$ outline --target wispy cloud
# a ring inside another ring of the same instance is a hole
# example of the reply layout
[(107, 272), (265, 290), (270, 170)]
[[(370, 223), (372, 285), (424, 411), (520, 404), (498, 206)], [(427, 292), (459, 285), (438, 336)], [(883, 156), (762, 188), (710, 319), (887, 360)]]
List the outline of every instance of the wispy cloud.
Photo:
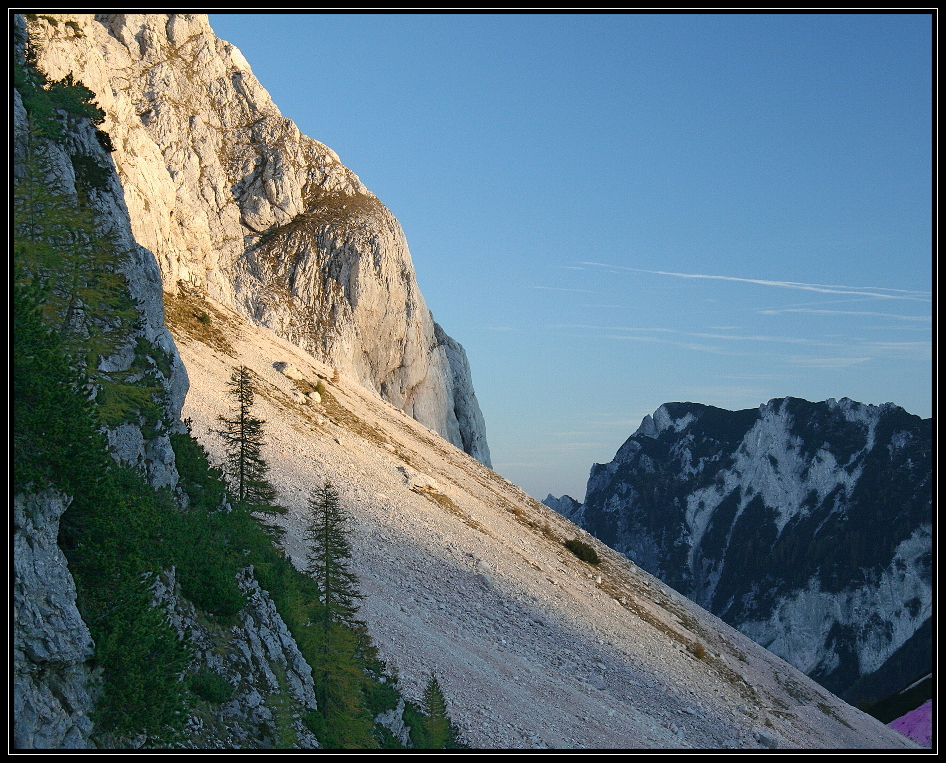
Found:
[(877, 312), (865, 311), (852, 311), (820, 309), (800, 308), (784, 308), (782, 309), (770, 309), (757, 311), (761, 314), (772, 315), (776, 315), (784, 313), (797, 313), (821, 315), (841, 315), (860, 316), (881, 317), (907, 321), (912, 321), (932, 323), (932, 316), (911, 316)]
[(570, 292), (590, 294), (597, 294), (601, 292), (589, 290), (559, 287), (537, 286), (528, 286), (527, 288), (539, 290)]
[(857, 358), (847, 357), (816, 357), (794, 356), (787, 359), (788, 365), (812, 368), (840, 368), (847, 367), (872, 360), (870, 357), (861, 357)]
[(613, 270), (661, 275), (681, 278), (715, 280), (745, 283), (766, 286), (811, 291), (832, 294), (854, 295), (884, 299), (898, 299), (931, 302), (931, 292), (888, 288), (884, 287), (832, 285), (775, 280), (755, 279), (708, 274), (698, 274), (651, 270), (610, 265), (605, 263), (582, 262), (578, 264)]
[(930, 357), (932, 353), (932, 346), (930, 342), (921, 341), (919, 342), (867, 342), (863, 345), (865, 350), (888, 355), (893, 355), (903, 357)]
[[(716, 345), (696, 344), (685, 343), (681, 338), (688, 337), (700, 339), (716, 339), (720, 340), (791, 344), (826, 347), (844, 347), (847, 343), (829, 342), (807, 338), (761, 335), (746, 335), (721, 333), (688, 332), (662, 327), (643, 328), (638, 327), (603, 326), (584, 324), (551, 324), (547, 328), (580, 330), (606, 332), (602, 335), (606, 338), (645, 342), (659, 342), (680, 345), (692, 348), (713, 351), (720, 351), (724, 349)], [(665, 335), (671, 335), (678, 338), (672, 338)]]

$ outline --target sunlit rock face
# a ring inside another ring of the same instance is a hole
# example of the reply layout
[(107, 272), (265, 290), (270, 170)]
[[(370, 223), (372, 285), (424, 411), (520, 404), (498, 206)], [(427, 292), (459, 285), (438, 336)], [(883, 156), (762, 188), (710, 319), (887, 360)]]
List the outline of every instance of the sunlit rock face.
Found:
[(609, 463), (593, 465), (583, 505), (568, 507), (573, 520), (653, 574), (851, 702), (871, 702), (902, 687), (931, 669), (932, 551), (931, 424), (894, 405), (870, 406), (844, 399), (816, 403), (785, 397), (749, 410), (734, 412), (692, 403), (667, 403), (646, 418)]
[(484, 424), (461, 347), (437, 328), (418, 288), (406, 239), (396, 219), (329, 147), (301, 134), (292, 121), (282, 116), (238, 49), (214, 36), (206, 16), (186, 14), (53, 14), (34, 17), (29, 23), (39, 66), (54, 80), (69, 74), (93, 91), (108, 116), (103, 128), (110, 136), (136, 241), (156, 255), (165, 294), (200, 293), (236, 309), (359, 382), (489, 466)]

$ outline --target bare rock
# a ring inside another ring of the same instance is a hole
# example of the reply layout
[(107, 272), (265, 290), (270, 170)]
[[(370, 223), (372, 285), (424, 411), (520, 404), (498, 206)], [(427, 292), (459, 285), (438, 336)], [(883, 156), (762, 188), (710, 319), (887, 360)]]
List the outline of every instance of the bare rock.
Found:
[(72, 499), (50, 490), (37, 495), (15, 495), (13, 509), (13, 719), (13, 745), (18, 749), (85, 748), (93, 726), (88, 715), (94, 705), (89, 689), (92, 672), (90, 661), (95, 651), (92, 638), (76, 607), (76, 589), (65, 558), (57, 544), (59, 520)]
[(39, 46), (38, 64), (53, 80), (70, 73), (94, 92), (108, 116), (103, 127), (110, 137), (136, 240), (156, 256), (164, 291), (177, 293), (181, 283), (237, 310), (354, 379), (489, 466), (484, 426), (463, 350), (435, 324), (419, 290), (406, 240), (397, 220), (330, 148), (301, 134), (292, 121), (283, 117), (238, 50), (214, 35), (206, 16), (187, 14), (57, 14), (29, 22)]

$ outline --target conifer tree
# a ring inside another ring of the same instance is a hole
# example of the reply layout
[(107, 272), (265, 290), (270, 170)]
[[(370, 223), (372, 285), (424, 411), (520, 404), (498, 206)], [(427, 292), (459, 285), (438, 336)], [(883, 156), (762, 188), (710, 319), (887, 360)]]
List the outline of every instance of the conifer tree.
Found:
[(459, 733), (448, 716), (445, 698), (436, 675), (432, 673), (425, 688), (424, 695), (424, 700), (426, 716), (423, 721), (424, 735), (427, 749), (446, 749), (459, 747)]
[(228, 385), (231, 389), (229, 394), (235, 401), (233, 415), (229, 417), (223, 416), (218, 417), (224, 426), (218, 432), (225, 441), (226, 447), (225, 468), (230, 478), (231, 487), (240, 506), (254, 511), (274, 511), (275, 489), (267, 479), (268, 465), (262, 455), (264, 421), (252, 415), (255, 394), (252, 373), (245, 365), (234, 370)]
[(358, 589), (358, 577), (350, 570), (351, 547), (348, 537), (347, 518), (341, 506), (337, 492), (329, 482), (322, 487), (315, 489), (309, 501), (310, 520), (307, 535), (311, 544), (307, 559), (306, 571), (317, 583), (322, 601), (321, 619), (326, 633), (329, 622), (336, 622), (356, 629), (362, 624), (357, 619), (358, 602), (363, 596)]
[(320, 717), (318, 735), (323, 746), (356, 748), (377, 745), (371, 733), (372, 720), (366, 706), (364, 690), (366, 678), (361, 656), (367, 636), (364, 623), (357, 619), (358, 602), (363, 596), (358, 589), (358, 578), (350, 568), (352, 552), (348, 536), (347, 519), (337, 493), (329, 482), (313, 491), (309, 503), (310, 514), (307, 537), (311, 544), (307, 557), (306, 571), (314, 580), (319, 590), (319, 601), (310, 608), (311, 620), (318, 634), (318, 646), (312, 668)]

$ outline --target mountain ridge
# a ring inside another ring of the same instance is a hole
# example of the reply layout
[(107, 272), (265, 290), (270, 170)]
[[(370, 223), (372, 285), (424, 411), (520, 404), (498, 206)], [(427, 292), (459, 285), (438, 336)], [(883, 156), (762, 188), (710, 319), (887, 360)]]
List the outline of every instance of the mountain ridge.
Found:
[(301, 134), (292, 121), (283, 117), (237, 48), (215, 37), (204, 14), (54, 14), (32, 17), (28, 23), (39, 67), (54, 81), (69, 75), (92, 90), (106, 116), (102, 128), (109, 134), (136, 240), (157, 257), (164, 292), (200, 292), (279, 333), (349, 376), (489, 465), (485, 426), (462, 348), (436, 325), (417, 284), (406, 239), (396, 218), (324, 144)]
[[(850, 706), (592, 538), (348, 375), (201, 290), (162, 290), (150, 251), (141, 246), (129, 263), (129, 280), (138, 279), (149, 305), (164, 299), (174, 363), (152, 348), (146, 362), (188, 372), (189, 390), (163, 374), (167, 397), (156, 422), (137, 415), (112, 444), (115, 456), (145, 473), (155, 488), (178, 485), (177, 454), (159, 447), (168, 432), (182, 432), (188, 418), (200, 442), (220, 461), (219, 416), (227, 412), (227, 381), (236, 367), (247, 366), (259, 383), (258, 412), (267, 421), (265, 451), (285, 514), (281, 519), (286, 553), (298, 564), (306, 552), (302, 531), (309, 488), (327, 479), (340, 487), (354, 519), (354, 567), (362, 579), (369, 632), (400, 675), (407, 696), (418, 700), (431, 667), (440, 674), (452, 718), (460, 723), (465, 742), (480, 748), (685, 748), (914, 749), (912, 742)], [(61, 628), (60, 616), (73, 616), (67, 581), (51, 571), (66, 572), (64, 556), (55, 546), (57, 518), (69, 497), (43, 496), (15, 518), (16, 589), (14, 727), (18, 747), (82, 747), (89, 741), (88, 709), (97, 680), (80, 627)], [(240, 570), (238, 582), (252, 601), (229, 632), (246, 663), (240, 700), (215, 711), (213, 745), (277, 747), (281, 729), (300, 725), (286, 710), (306, 707), (305, 671), (282, 622), (252, 571)], [(179, 595), (173, 568), (163, 570), (150, 589), (165, 616), (185, 630), (200, 619)], [(131, 231), (115, 173), (97, 198), (103, 216)], [(573, 556), (562, 543), (578, 534), (596, 548), (603, 562), (593, 567)], [(198, 633), (202, 661), (230, 659), (217, 631)], [(96, 161), (111, 166), (87, 120), (71, 127)], [(69, 151), (56, 150), (49, 157), (60, 177), (73, 180)], [(292, 665), (303, 685), (297, 690), (281, 691), (278, 667)], [(200, 742), (204, 721), (199, 714), (187, 719), (190, 746)], [(142, 747), (149, 739), (109, 740), (103, 746)], [(33, 555), (40, 534), (51, 561)], [(325, 394), (318, 401), (308, 394), (321, 382)], [(117, 355), (126, 365), (142, 359)], [(297, 728), (298, 742), (313, 741)]]
[[(778, 398), (753, 409), (729, 411), (693, 403), (668, 403), (659, 407), (618, 450), (613, 461), (592, 467), (584, 503), (551, 497), (545, 501), (677, 589), (853, 702), (874, 702), (883, 697), (867, 678), (892, 660), (931, 615), (931, 420), (922, 420), (890, 402), (876, 407), (844, 399), (813, 403), (797, 398)], [(930, 651), (914, 649), (915, 659), (901, 679), (907, 682), (929, 671)], [(892, 691), (889, 676), (879, 683)]]

